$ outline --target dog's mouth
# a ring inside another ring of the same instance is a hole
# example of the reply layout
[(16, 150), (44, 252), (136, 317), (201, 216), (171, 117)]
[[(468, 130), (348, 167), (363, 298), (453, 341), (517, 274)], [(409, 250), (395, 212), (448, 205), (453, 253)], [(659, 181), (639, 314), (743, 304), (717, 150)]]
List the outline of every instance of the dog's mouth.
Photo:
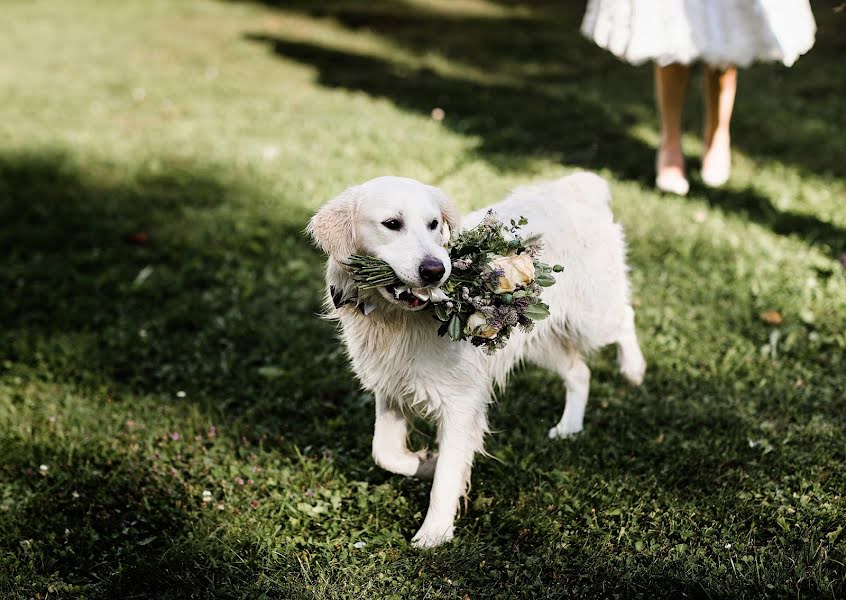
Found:
[(426, 288), (410, 288), (404, 285), (394, 285), (392, 284), (379, 289), (383, 296), (390, 302), (401, 306), (409, 310), (420, 310), (429, 304), (429, 297), (430, 291)]

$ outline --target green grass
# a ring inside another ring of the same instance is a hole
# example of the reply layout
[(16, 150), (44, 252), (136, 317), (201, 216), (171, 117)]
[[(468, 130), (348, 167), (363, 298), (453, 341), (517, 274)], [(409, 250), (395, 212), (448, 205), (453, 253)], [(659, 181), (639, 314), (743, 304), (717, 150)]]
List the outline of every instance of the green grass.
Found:
[[(651, 188), (656, 129), (650, 69), (624, 66), (577, 35), (582, 3), (459, 1), (285, 2), (58, 2), (14, 0), (4, 3), (0, 32), (0, 349), (0, 598), (283, 598), (783, 597), (846, 596), (846, 333), (846, 276), (837, 259), (846, 249), (844, 13), (833, 10), (837, 2), (814, 3), (820, 31), (815, 49), (792, 69), (760, 65), (742, 72), (734, 123), (735, 173), (726, 190), (710, 191), (696, 179), (700, 98), (692, 87), (685, 142), (693, 178), (689, 198), (663, 196)], [(610, 351), (596, 357), (585, 432), (571, 441), (550, 443), (544, 436), (563, 408), (563, 388), (553, 375), (532, 369), (519, 372), (491, 410), (490, 452), (500, 460), (480, 458), (454, 543), (425, 553), (407, 544), (426, 509), (429, 483), (386, 475), (369, 458), (373, 403), (351, 376), (331, 323), (319, 320), (322, 259), (301, 233), (309, 214), (345, 186), (391, 172), (441, 185), (465, 210), (493, 202), (517, 184), (566, 174), (576, 168), (596, 169), (612, 181), (615, 211), (627, 229), (640, 336), (650, 367), (643, 388), (629, 389), (616, 372)], [(767, 310), (781, 313), (783, 324), (767, 324), (758, 315)], [(446, 111), (441, 123), (429, 117), (435, 106)]]

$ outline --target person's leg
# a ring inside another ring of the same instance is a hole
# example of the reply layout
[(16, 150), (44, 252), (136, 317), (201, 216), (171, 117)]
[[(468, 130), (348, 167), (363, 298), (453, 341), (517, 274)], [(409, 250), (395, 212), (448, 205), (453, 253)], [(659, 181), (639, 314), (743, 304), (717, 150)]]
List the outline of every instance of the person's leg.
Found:
[(690, 69), (687, 65), (672, 64), (664, 67), (655, 65), (656, 98), (661, 120), (661, 144), (656, 161), (656, 186), (663, 190), (683, 195), (688, 192), (688, 184), (684, 170), (684, 161), (681, 145), (681, 122)]
[(737, 70), (733, 67), (722, 69), (706, 65), (703, 75), (705, 110), (703, 138), (704, 150), (702, 165), (702, 179), (708, 186), (716, 187), (724, 184), (729, 179), (731, 159), (729, 126), (735, 98), (737, 79)]

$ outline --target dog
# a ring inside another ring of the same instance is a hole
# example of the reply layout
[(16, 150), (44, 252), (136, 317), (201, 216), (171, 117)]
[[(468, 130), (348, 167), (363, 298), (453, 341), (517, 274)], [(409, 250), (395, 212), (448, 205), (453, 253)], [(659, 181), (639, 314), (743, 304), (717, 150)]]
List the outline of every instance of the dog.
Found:
[[(510, 371), (523, 361), (551, 370), (563, 379), (567, 399), (561, 420), (549, 430), (549, 438), (565, 438), (582, 431), (591, 374), (584, 357), (602, 346), (617, 344), (619, 370), (632, 384), (640, 385), (647, 367), (638, 343), (631, 302), (622, 226), (613, 221), (608, 183), (595, 174), (583, 172), (553, 181), (520, 188), (491, 208), (503, 222), (527, 218), (520, 235), (541, 234), (543, 245), (540, 261), (565, 267), (542, 297), (552, 313), (527, 333), (515, 327), (505, 348), (490, 355), (466, 341), (457, 342), (437, 334), (438, 324), (418, 296), (389, 287), (360, 292), (345, 263), (352, 254), (372, 255), (387, 262), (407, 288), (435, 289), (449, 278), (452, 267), (447, 248), (451, 237), (482, 222), (488, 208), (462, 217), (455, 204), (440, 189), (408, 178), (385, 176), (348, 189), (322, 207), (311, 219), (306, 230), (328, 257), (326, 272), (326, 316), (340, 321), (342, 338), (354, 371), (364, 388), (374, 393), (376, 413), (371, 453), (377, 465), (396, 474), (433, 479), (428, 511), (411, 544), (425, 549), (452, 540), (458, 503), (468, 489), (472, 465), (488, 431), (487, 410), (495, 388), (503, 388)], [(438, 454), (407, 449), (408, 418), (415, 413), (433, 420), (437, 427)]]

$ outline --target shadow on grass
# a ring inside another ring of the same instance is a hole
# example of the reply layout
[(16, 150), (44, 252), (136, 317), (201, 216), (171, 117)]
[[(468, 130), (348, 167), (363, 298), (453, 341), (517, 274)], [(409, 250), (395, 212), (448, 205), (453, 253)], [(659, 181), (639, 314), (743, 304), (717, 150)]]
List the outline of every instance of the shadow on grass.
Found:
[(776, 234), (788, 236), (795, 236), (812, 245), (818, 246), (831, 256), (836, 257), (846, 250), (846, 230), (829, 222), (823, 221), (811, 215), (779, 210), (770, 199), (748, 188), (742, 191), (722, 189), (709, 189), (705, 192), (708, 203), (729, 213), (738, 214), (770, 229)]
[[(655, 150), (627, 132), (627, 126), (635, 123), (637, 111), (607, 102), (603, 96), (586, 94), (581, 90), (544, 90), (540, 88), (501, 84), (485, 84), (441, 75), (431, 70), (412, 70), (375, 57), (355, 54), (261, 34), (249, 34), (247, 39), (269, 45), (278, 56), (317, 67), (320, 82), (323, 86), (365, 91), (372, 96), (385, 97), (416, 113), (426, 114), (436, 105), (446, 110), (445, 125), (465, 135), (477, 136), (482, 140), (477, 151), (490, 163), (504, 170), (525, 168), (526, 160), (534, 156), (557, 156), (562, 163), (592, 169), (607, 169), (620, 178), (636, 181), (645, 187), (652, 186), (652, 157)], [(711, 190), (699, 187), (710, 203), (728, 212), (742, 215), (783, 235), (795, 235), (835, 256), (846, 247), (846, 231), (812, 216), (779, 211), (768, 198), (751, 188)]]
[[(306, 215), (295, 209), (283, 217), (241, 200), (255, 195), (208, 167), (168, 164), (158, 171), (116, 174), (95, 165), (82, 168), (65, 155), (0, 156), (0, 254), (0, 280), (6, 293), (0, 299), (0, 361), (37, 370), (39, 376), (92, 390), (91, 403), (103, 397), (102, 387), (119, 402), (133, 394), (147, 395), (156, 403), (190, 402), (283, 455), (294, 446), (332, 452), (340, 472), (375, 483), (389, 479), (423, 511), (429, 484), (395, 478), (372, 469), (369, 457), (371, 407), (358, 391), (330, 325), (316, 318), (323, 285), (317, 276), (324, 260), (301, 235)], [(656, 403), (643, 392), (619, 392), (624, 400), (606, 409), (590, 405), (588, 437), (553, 445), (544, 435), (563, 405), (563, 389), (555, 378), (532, 370), (509, 394), (497, 421), (530, 429), (501, 432), (506, 464), (480, 460), (473, 494), (500, 498), (491, 509), (473, 508), (461, 525), (465, 542), (418, 561), (439, 577), (430, 579), (434, 589), (461, 564), (488, 560), (502, 579), (517, 552), (541, 570), (521, 570), (524, 590), (541, 590), (558, 576), (564, 589), (596, 591), (603, 583), (616, 590), (666, 589), (695, 594), (698, 583), (660, 573), (660, 565), (632, 580), (621, 568), (611, 573), (608, 556), (595, 565), (579, 544), (559, 550), (545, 502), (574, 481), (614, 483), (649, 497), (675, 497), (700, 511), (748, 517), (743, 511), (712, 505), (761, 478), (746, 478), (751, 469), (766, 468), (773, 479), (798, 470), (800, 449), (780, 462), (762, 462), (745, 446), (749, 425), (735, 406)], [(8, 459), (1, 470), (27, 501), (2, 518), (12, 525), (0, 535), (0, 547), (14, 547), (9, 564), (23, 570), (52, 568), (84, 582), (93, 571), (110, 579), (107, 588), (128, 596), (155, 587), (172, 596), (191, 595), (198, 585), (214, 590), (217, 578), (267, 588), (254, 580), (256, 565), (268, 560), (250, 541), (208, 544), (191, 536), (194, 526), (176, 501), (191, 502), (170, 479), (102, 439), (98, 447), (84, 446), (46, 478), (31, 469), (55, 450), (15, 438), (0, 445)], [(18, 546), (21, 540), (49, 540), (55, 548), (67, 534), (69, 554), (51, 558), (55, 563), (26, 566), (27, 548)], [(650, 373), (646, 391), (656, 396), (680, 394), (679, 373)], [(732, 382), (700, 381), (695, 386), (701, 398), (732, 397)], [(595, 370), (602, 385), (623, 386), (606, 361)], [(791, 402), (796, 392), (773, 385), (767, 392)], [(75, 503), (67, 495), (69, 487), (93, 494)], [(478, 587), (489, 574), (473, 566), (471, 582)], [(589, 488), (576, 506), (594, 506)], [(408, 510), (408, 530), (419, 524), (413, 510)], [(654, 441), (664, 430), (670, 432), (662, 445)], [(478, 538), (480, 553), (472, 554), (473, 537)], [(175, 399), (176, 390), (187, 390), (187, 399)], [(574, 515), (554, 515), (559, 523)]]
[[(538, 85), (571, 88), (571, 96), (597, 98), (615, 114), (655, 121), (651, 66), (633, 68), (584, 38), (579, 31), (585, 3), (534, 1), (496, 2), (503, 10), (440, 6), (388, 0), (364, 3), (334, 0), (317, 4), (304, 0), (250, 0), (281, 10), (298, 12), (314, 18), (331, 18), (352, 32), (371, 32), (420, 56), (436, 52), (455, 64), (472, 67), (488, 74), (509, 74), (521, 81), (521, 89), (529, 93)], [(840, 0), (826, 0), (813, 5), (818, 27), (816, 46), (791, 69), (771, 64), (755, 66), (741, 73), (738, 107), (733, 117), (734, 144), (754, 157), (769, 157), (825, 176), (840, 173), (846, 160), (846, 148), (838, 134), (845, 124), (840, 108), (846, 83), (842, 70), (832, 69), (846, 48), (846, 39), (841, 34), (846, 17), (837, 8)], [(550, 126), (568, 114), (550, 110), (550, 104), (529, 101), (520, 106), (522, 112), (532, 112)], [(701, 110), (688, 102), (687, 129), (698, 131)], [(566, 127), (569, 131), (593, 124), (589, 113), (583, 113)], [(544, 148), (545, 127), (539, 127), (526, 133), (536, 138), (537, 149)], [(645, 162), (642, 174), (651, 174), (653, 148), (640, 156)], [(813, 103), (814, 110), (804, 110), (805, 103)], [(614, 130), (596, 130), (603, 137)], [(690, 95), (699, 95), (692, 85)]]
[[(167, 163), (155, 169), (124, 173), (106, 164), (80, 165), (63, 153), (35, 153), (26, 155), (0, 155), (0, 341), (0, 370), (12, 382), (16, 371), (34, 381), (59, 383), (66, 390), (78, 390), (96, 413), (99, 403), (125, 403), (125, 415), (133, 415), (138, 397), (171, 411), (178, 403), (192, 404), (234, 439), (271, 447), (280, 457), (331, 452), (340, 463), (360, 461), (367, 453), (371, 409), (360, 395), (333, 334), (333, 326), (317, 318), (322, 294), (322, 258), (301, 234), (307, 217), (297, 208), (249, 204), (256, 195), (210, 166)], [(26, 583), (55, 573), (56, 593), (97, 597), (195, 597), (199, 588), (225, 593), (224, 585), (242, 584), (228, 593), (256, 597), (271, 587), (282, 596), (308, 597), (298, 578), (283, 576), (285, 556), (274, 556), (274, 573), (259, 583), (255, 566), (244, 566), (260, 548), (226, 539), (210, 541), (190, 518), (199, 501), (162, 465), (146, 459), (153, 451), (131, 452), (133, 440), (99, 435), (41, 445), (12, 433), (0, 439), (0, 473), (8, 485), (0, 495), (0, 569), (6, 568), (0, 586), (20, 582), (4, 592), (11, 598), (24, 593)], [(45, 462), (51, 466), (47, 477), (36, 470)]]
[[(300, 209), (250, 205), (255, 194), (233, 182), (220, 180), (212, 167), (168, 164), (158, 173), (141, 172), (116, 175), (97, 165), (83, 170), (65, 155), (0, 156), (0, 279), (4, 292), (0, 301), (0, 359), (32, 365), (58, 379), (90, 387), (104, 385), (117, 400), (127, 393), (156, 396), (167, 402), (195, 402), (211, 415), (243, 421), (249, 436), (271, 436), (284, 446), (360, 447), (357, 429), (341, 425), (329, 416), (348, 410), (367, 410), (335, 338), (332, 325), (316, 318), (321, 309), (323, 257), (309, 246), (302, 232), (307, 217)], [(188, 399), (178, 400), (176, 391), (185, 391)]]
[[(247, 547), (231, 548), (232, 540), (219, 539), (198, 523), (196, 511), (201, 502), (164, 463), (151, 464), (115, 448), (90, 446), (76, 439), (71, 452), (53, 443), (46, 447), (25, 440), (6, 438), (0, 442), (4, 462), (0, 467), (0, 475), (10, 483), (9, 490), (20, 501), (0, 513), (0, 592), (7, 598), (38, 596), (48, 591), (41, 587), (30, 588), (30, 581), (52, 580), (49, 591), (60, 597), (113, 598), (153, 597), (160, 598), (200, 598), (201, 590), (256, 598), (269, 587), (267, 580), (260, 586), (254, 573), (244, 572), (242, 566)], [(307, 597), (305, 588), (296, 577), (283, 578), (275, 591), (285, 596)], [(275, 560), (278, 573), (297, 570), (295, 559), (280, 554)], [(45, 462), (50, 464), (50, 472), (40, 473), (32, 467)], [(14, 580), (14, 587), (2, 589)]]

